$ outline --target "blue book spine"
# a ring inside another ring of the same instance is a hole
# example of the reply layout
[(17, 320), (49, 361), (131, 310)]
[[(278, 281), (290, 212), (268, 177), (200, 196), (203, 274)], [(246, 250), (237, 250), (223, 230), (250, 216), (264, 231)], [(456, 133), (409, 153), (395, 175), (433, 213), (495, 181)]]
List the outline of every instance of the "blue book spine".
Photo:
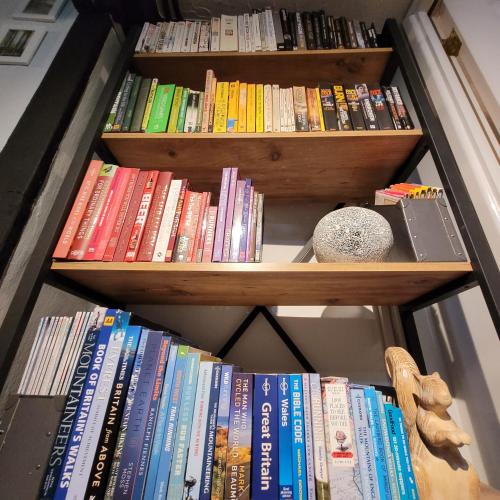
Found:
[(405, 500), (410, 498), (408, 492), (404, 476), (403, 463), (403, 456), (399, 441), (396, 421), (394, 415), (394, 406), (389, 403), (385, 403), (385, 413), (392, 453), (394, 460), (398, 483), (399, 493), (401, 500)]
[(161, 400), (156, 425), (146, 483), (144, 497), (150, 499), (154, 498), (154, 493), (158, 471), (167, 417), (168, 406), (174, 377), (178, 345), (172, 345), (170, 348), (166, 370), (163, 384)]
[(395, 407), (393, 411), (396, 425), (396, 430), (398, 439), (398, 443), (403, 453), (403, 460), (402, 464), (405, 481), (409, 497), (413, 500), (418, 500), (418, 492), (411, 460), (409, 445), (406, 432), (404, 425), (404, 420), (401, 408)]
[(364, 391), (369, 425), (372, 437), (373, 443), (375, 462), (377, 473), (379, 492), (381, 500), (391, 499), (391, 494), (387, 466), (384, 448), (384, 445), (376, 392), (374, 387), (367, 387)]
[(154, 386), (156, 371), (162, 340), (162, 333), (149, 331), (134, 399), (130, 415), (118, 473), (117, 483), (115, 489), (114, 498), (131, 498), (141, 455), (144, 436), (147, 423), (149, 404)]
[(208, 408), (208, 416), (205, 437), (205, 445), (202, 464), (203, 464), (201, 480), (201, 484), (199, 500), (209, 500), (211, 492), (213, 466), (216, 437), (216, 425), (221, 383), (221, 377), (223, 366), (221, 363), (215, 363), (213, 368), (211, 385)]
[(290, 378), (292, 409), (292, 458), (293, 480), (293, 498), (299, 500), (307, 500), (307, 495), (306, 463), (305, 446), (305, 437), (303, 407), (303, 399), (302, 376), (299, 374), (291, 374)]
[(165, 423), (165, 428), (156, 482), (154, 495), (154, 499), (163, 500), (167, 492), (177, 426), (180, 402), (181, 401), (184, 378), (187, 364), (187, 358), (189, 347), (185, 345), (180, 345), (178, 349), (174, 377), (172, 384), (172, 389), (167, 412), (167, 419)]
[[(59, 500), (65, 498), (70, 484), (76, 460), (80, 447), (81, 440), (85, 429), (89, 413), (95, 393), (111, 333), (111, 328), (102, 326), (100, 330), (97, 345), (94, 351), (89, 372), (86, 381), (79, 406), (66, 452), (61, 474), (55, 494), (54, 498)], [(116, 315), (117, 310), (108, 310), (105, 317)]]
[(279, 489), (278, 436), (278, 418), (277, 375), (267, 375), (255, 374), (254, 379), (254, 388), (252, 444), (253, 453), (252, 462), (252, 499), (256, 500), (263, 499), (277, 499)]
[(278, 393), (279, 415), (279, 496), (280, 500), (287, 500), (293, 498), (292, 446), (292, 423), (290, 393), (290, 377), (287, 375), (278, 375)]
[(364, 387), (356, 386), (351, 386), (351, 399), (353, 411), (354, 426), (363, 490), (363, 498), (366, 500), (372, 499), (379, 500), (378, 482), (377, 478), (372, 439), (368, 419), (364, 391)]
[(146, 424), (137, 474), (135, 482), (133, 486), (133, 494), (132, 498), (135, 500), (140, 500), (145, 484), (151, 451), (153, 438), (159, 407), (164, 376), (169, 349), (171, 341), (170, 337), (163, 336), (161, 344), (159, 357), (156, 369), (156, 374), (154, 382), (153, 389), (151, 396)]

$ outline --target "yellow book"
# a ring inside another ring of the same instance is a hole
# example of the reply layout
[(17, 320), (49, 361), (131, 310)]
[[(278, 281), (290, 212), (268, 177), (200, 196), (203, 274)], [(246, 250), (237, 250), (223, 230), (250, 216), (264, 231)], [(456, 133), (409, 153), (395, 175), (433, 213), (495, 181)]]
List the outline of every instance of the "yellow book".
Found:
[(264, 88), (263, 84), (256, 84), (256, 107), (255, 111), (256, 121), (256, 132), (264, 132)]
[(318, 86), (316, 89), (316, 98), (320, 122), (320, 127), (321, 131), (325, 131), (325, 126), (321, 101), (320, 92)]
[(239, 90), (239, 102), (238, 107), (239, 105), (238, 124), (238, 132), (246, 132), (247, 130), (247, 83), (241, 83)]
[(217, 82), (216, 93), (214, 116), (214, 124), (213, 133), (225, 133), (227, 130), (228, 100), (229, 96), (229, 82)]
[(248, 84), (247, 89), (247, 107), (246, 114), (247, 112), (246, 119), (247, 119), (246, 130), (248, 132), (256, 132), (255, 110), (256, 84)]
[(183, 87), (176, 87), (175, 89), (169, 121), (167, 129), (167, 133), (176, 133), (176, 129), (178, 118), (180, 108), (182, 99)]
[(227, 116), (227, 132), (236, 132), (238, 129), (238, 117), (239, 109), (238, 105), (239, 95), (239, 80), (234, 82), (230, 82), (229, 87), (229, 98)]
[(147, 100), (145, 109), (141, 126), (141, 132), (145, 132), (148, 124), (153, 104), (157, 86), (159, 80), (155, 77), (152, 81), (150, 89)]

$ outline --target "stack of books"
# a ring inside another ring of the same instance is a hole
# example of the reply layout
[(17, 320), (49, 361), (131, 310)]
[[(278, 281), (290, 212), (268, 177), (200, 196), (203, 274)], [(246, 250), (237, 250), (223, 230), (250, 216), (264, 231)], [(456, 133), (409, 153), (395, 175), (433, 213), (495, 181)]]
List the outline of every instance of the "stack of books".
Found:
[(119, 310), (98, 308), (93, 314), (78, 359), (40, 493), (40, 498), (105, 498), (184, 499), (287, 498), (302, 499), (327, 498), (418, 498), (402, 412), (373, 387), (351, 384), (346, 378), (332, 377), (320, 378), (319, 374), (263, 374), (245, 373), (205, 351), (186, 345), (182, 339), (167, 333), (129, 325), (130, 315)]
[(188, 133), (207, 132), (221, 133), (248, 132), (283, 132), (375, 130), (414, 129), (413, 124), (397, 86), (381, 86), (377, 84), (356, 83), (350, 84), (323, 82), (312, 88), (297, 86), (282, 88), (275, 84), (218, 81), (213, 70), (207, 70), (204, 90), (200, 91), (172, 84), (159, 84), (157, 78), (146, 78), (128, 72), (116, 97), (104, 128), (104, 132)]
[(376, 190), (375, 193), (375, 205), (393, 205), (398, 203), (402, 198), (421, 199), (443, 198), (444, 192), (443, 188), (411, 183), (399, 183), (390, 185), (388, 188)]
[(379, 46), (374, 23), (367, 27), (366, 22), (340, 17), (327, 16), (324, 11), (310, 12), (287, 12), (286, 8), (275, 11), (267, 8), (240, 15), (223, 15), (206, 20), (190, 20), (174, 22), (145, 23), (135, 49), (136, 53), (216, 52), (221, 51), (255, 52), (262, 51), (341, 49), (373, 48)]
[(264, 195), (256, 191), (250, 179), (239, 179), (238, 168), (223, 168), (218, 206), (211, 206), (212, 194), (208, 192), (199, 193), (191, 190), (188, 179), (173, 179), (173, 173), (120, 167), (92, 159), (53, 255), (55, 259), (126, 262), (261, 262), (263, 242), (263, 211)]

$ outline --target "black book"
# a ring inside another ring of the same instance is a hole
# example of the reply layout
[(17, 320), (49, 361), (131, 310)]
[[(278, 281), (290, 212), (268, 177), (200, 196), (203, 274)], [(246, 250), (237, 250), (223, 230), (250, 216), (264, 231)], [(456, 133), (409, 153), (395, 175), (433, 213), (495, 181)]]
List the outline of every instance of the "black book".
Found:
[(366, 48), (370, 48), (371, 47), (370, 43), (370, 39), (367, 28), (365, 22), (360, 22), (360, 26), (363, 38), (365, 45)]
[(328, 83), (320, 83), (319, 86), (321, 105), (321, 110), (323, 114), (324, 123), (326, 131), (338, 130), (338, 122), (335, 101), (333, 94), (331, 85)]
[(376, 86), (369, 86), (368, 88), (370, 96), (375, 112), (379, 126), (380, 130), (390, 130), (394, 129), (394, 127), (388, 108), (384, 95), (380, 87)]
[(363, 112), (363, 116), (367, 130), (378, 130), (379, 128), (374, 109), (371, 100), (368, 89), (366, 84), (362, 83), (361, 84), (357, 83), (355, 87), (360, 104)]
[(360, 105), (355, 87), (353, 85), (345, 87), (345, 93), (349, 110), (350, 117), (352, 122), (353, 130), (365, 130), (366, 128), (362, 110)]
[(120, 102), (117, 111), (115, 121), (113, 125), (112, 132), (121, 131), (132, 88), (136, 75), (132, 73), (129, 73), (126, 82)]
[(401, 131), (402, 127), (401, 122), (398, 115), (393, 95), (391, 91), (390, 87), (383, 86), (382, 89), (385, 95), (386, 103), (394, 125), (394, 128)]
[(354, 24), (352, 19), (347, 19), (347, 21), (348, 33), (352, 49), (353, 48), (358, 48), (358, 45), (355, 31)]
[(272, 15), (274, 28), (277, 47), (277, 50), (281, 51), (285, 50), (285, 45), (282, 27), (281, 22), (281, 17), (280, 13), (276, 12), (273, 12)]
[(342, 26), (340, 18), (335, 18), (334, 20), (334, 24), (336, 40), (336, 45), (338, 49), (342, 49), (345, 47), (342, 34)]
[(293, 49), (292, 39), (289, 28), (288, 15), (286, 9), (280, 9), (279, 14), (280, 14), (281, 26), (283, 34), (284, 44), (284, 49), (288, 51), (294, 50)]
[(334, 84), (333, 89), (337, 111), (338, 120), (340, 129), (348, 131), (353, 129), (350, 120), (348, 106), (344, 92), (343, 84)]
[(368, 32), (370, 39), (371, 43), (371, 47), (377, 48), (379, 46), (378, 43), (376, 31), (374, 23), (373, 22), (371, 26), (368, 30)]
[(390, 86), (393, 95), (401, 125), (403, 129), (413, 129), (414, 126), (404, 103), (401, 97), (399, 89), (397, 86)]
[(313, 34), (315, 42), (316, 48), (319, 49), (323, 49), (324, 47), (322, 43), (321, 29), (320, 24), (320, 16), (318, 12), (313, 12), (312, 15)]
[(312, 50), (316, 49), (315, 36), (314, 38), (313, 23), (311, 13), (305, 11), (302, 16), (303, 22), (303, 26), (305, 31), (306, 45), (308, 50)]
[(327, 19), (328, 30), (329, 36), (330, 48), (334, 49), (337, 48), (337, 43), (335, 31), (334, 20), (333, 16), (328, 16)]
[(346, 49), (347, 48), (352, 48), (351, 43), (351, 38), (350, 40), (348, 25), (347, 20), (345, 17), (341, 17), (340, 20), (341, 30), (343, 43)]
[(297, 21), (296, 14), (294, 11), (293, 13), (289, 13), (288, 18), (288, 26), (291, 37), (292, 43), (292, 48), (293, 50), (297, 50), (298, 46), (297, 39)]
[(327, 19), (324, 11), (320, 11), (319, 14), (320, 29), (321, 35), (321, 41), (324, 49), (330, 49), (331, 47), (330, 43), (330, 39), (328, 30)]

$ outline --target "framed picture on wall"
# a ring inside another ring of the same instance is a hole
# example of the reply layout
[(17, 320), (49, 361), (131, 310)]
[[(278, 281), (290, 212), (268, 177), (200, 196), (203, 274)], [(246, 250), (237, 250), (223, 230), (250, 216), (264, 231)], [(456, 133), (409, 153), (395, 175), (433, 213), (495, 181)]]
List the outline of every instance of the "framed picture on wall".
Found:
[(68, 0), (25, 0), (19, 4), (22, 6), (13, 14), (13, 18), (18, 19), (37, 21), (54, 22), (67, 1)]
[(46, 33), (46, 29), (35, 27), (27, 27), (12, 25), (4, 25), (0, 27), (0, 64), (29, 65)]

